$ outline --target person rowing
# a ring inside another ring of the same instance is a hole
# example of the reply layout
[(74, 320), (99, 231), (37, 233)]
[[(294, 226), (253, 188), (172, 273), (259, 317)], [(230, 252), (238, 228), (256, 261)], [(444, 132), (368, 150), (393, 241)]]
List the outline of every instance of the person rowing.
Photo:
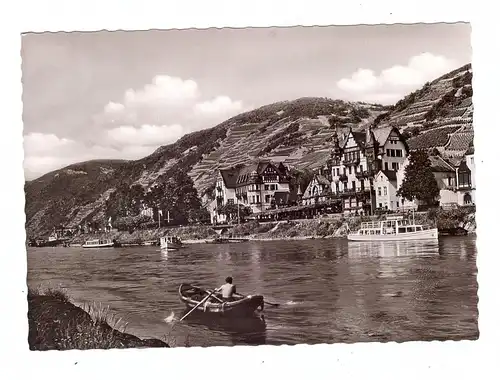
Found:
[(222, 300), (225, 302), (230, 302), (234, 300), (234, 297), (233, 297), (236, 293), (236, 287), (233, 283), (233, 280), (231, 276), (227, 277), (224, 284), (215, 290), (215, 292), (221, 293)]

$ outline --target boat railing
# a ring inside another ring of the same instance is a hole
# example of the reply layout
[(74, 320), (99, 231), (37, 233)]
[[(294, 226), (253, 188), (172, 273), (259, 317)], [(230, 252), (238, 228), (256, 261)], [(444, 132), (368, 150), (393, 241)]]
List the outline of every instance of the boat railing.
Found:
[(375, 222), (371, 221), (373, 222), (365, 222), (361, 223), (361, 228), (364, 229), (377, 229), (381, 228), (381, 222)]

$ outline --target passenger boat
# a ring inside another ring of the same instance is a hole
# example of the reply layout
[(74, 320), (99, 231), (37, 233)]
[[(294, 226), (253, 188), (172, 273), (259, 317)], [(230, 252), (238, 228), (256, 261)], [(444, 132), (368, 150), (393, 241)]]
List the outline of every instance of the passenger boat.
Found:
[(108, 248), (115, 247), (117, 244), (115, 240), (107, 239), (94, 239), (86, 241), (85, 242), (82, 246), (82, 248)]
[(190, 284), (182, 283), (179, 288), (179, 298), (190, 310), (196, 306), (196, 311), (200, 311), (206, 313), (214, 313), (224, 315), (252, 315), (259, 307), (262, 311), (264, 307), (264, 297), (261, 295), (252, 295), (244, 296), (238, 295), (234, 297), (234, 301), (226, 302), (221, 302), (220, 295), (216, 293), (204, 302), (197, 306), (197, 304), (210, 294), (210, 291)]
[(438, 240), (438, 229), (429, 227), (428, 225), (415, 224), (413, 217), (413, 222), (401, 216), (397, 216), (395, 217), (388, 217), (383, 221), (375, 221), (362, 223), (360, 228), (355, 232), (347, 236), (348, 240), (355, 241), (390, 241), (413, 240)]
[(184, 248), (184, 246), (179, 238), (175, 236), (166, 236), (160, 238), (160, 249), (163, 250), (168, 250), (168, 251), (172, 250), (176, 250), (182, 248)]

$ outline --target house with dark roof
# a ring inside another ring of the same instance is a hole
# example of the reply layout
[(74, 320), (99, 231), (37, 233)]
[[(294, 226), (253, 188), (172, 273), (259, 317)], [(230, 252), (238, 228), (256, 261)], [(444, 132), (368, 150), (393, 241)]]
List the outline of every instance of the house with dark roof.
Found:
[(382, 171), (392, 178), (399, 169), (408, 155), (409, 149), (404, 138), (396, 127), (375, 128), (369, 128), (364, 132), (355, 132), (350, 129), (346, 135), (340, 138), (336, 133), (333, 137), (333, 147), (331, 155), (331, 159), (327, 165), (330, 173), (332, 193), (342, 198), (342, 209), (345, 214), (357, 213), (362, 214), (371, 214), (376, 207), (373, 183), (375, 175)]
[[(429, 159), (434, 177), (437, 183), (439, 190), (439, 205), (446, 208), (457, 205), (464, 205), (463, 196), (461, 197), (458, 183), (458, 169), (450, 160), (438, 155), (430, 155)], [(397, 188), (400, 187), (404, 179), (405, 173), (405, 169), (409, 162), (410, 161), (406, 160), (397, 174)], [(406, 209), (418, 207), (418, 201), (411, 201), (399, 199), (399, 207)], [(467, 189), (469, 188), (469, 183), (465, 176), (462, 181)], [(398, 210), (398, 208), (391, 209), (389, 204), (389, 210)], [(465, 163), (462, 159), (460, 162)]]
[(471, 205), (475, 204), (475, 190), (476, 186), (475, 181), (475, 172), (474, 151), (473, 140), (470, 139), (466, 148), (462, 146), (462, 153), (465, 149), (465, 153), (461, 156), (455, 156), (447, 157), (446, 160), (453, 169), (453, 184), (449, 186), (449, 192), (442, 190), (441, 195), (440, 204), (444, 206), (457, 206)]
[(261, 212), (273, 207), (288, 203), (289, 199), (289, 175), (287, 167), (282, 163), (277, 163), (267, 160), (261, 160), (245, 165), (240, 165), (235, 167), (220, 169), (217, 175), (215, 191), (215, 199), (210, 206), (210, 210), (213, 223), (223, 223), (228, 222), (227, 217), (221, 210), (227, 204), (238, 204), (242, 206), (249, 207), (253, 213)]
[(328, 197), (331, 193), (331, 184), (330, 180), (321, 173), (316, 173), (313, 177), (310, 183), (309, 183), (302, 196), (302, 205), (310, 205), (315, 204), (319, 202), (327, 202)]
[(397, 175), (396, 171), (385, 170), (381, 170), (375, 175), (374, 179), (373, 184), (375, 192), (375, 209), (386, 210), (395, 210), (399, 209), (401, 203), (401, 199), (396, 195), (398, 188)]

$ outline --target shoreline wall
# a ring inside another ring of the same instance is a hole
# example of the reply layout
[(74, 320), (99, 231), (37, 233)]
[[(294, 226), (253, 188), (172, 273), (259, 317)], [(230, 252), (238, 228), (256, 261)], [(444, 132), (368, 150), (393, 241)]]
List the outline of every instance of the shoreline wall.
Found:
[[(383, 220), (385, 216), (353, 216), (345, 217), (341, 215), (330, 215), (332, 216), (298, 220), (260, 222), (252, 221), (237, 225), (221, 236), (226, 237), (241, 237), (258, 240), (314, 238), (337, 238), (345, 237), (350, 231), (354, 231), (365, 221)], [(211, 226), (202, 225), (198, 226), (165, 227), (153, 229), (136, 229), (132, 231), (114, 231), (109, 233), (89, 234), (82, 234), (75, 236), (69, 240), (69, 244), (82, 244), (86, 240), (94, 238), (103, 238), (114, 239), (123, 244), (140, 244), (151, 241), (156, 241), (161, 237), (167, 235), (175, 235), (185, 242), (203, 242), (221, 235)], [(415, 212), (415, 223), (427, 224), (440, 229), (450, 229), (463, 228), (469, 233), (475, 233), (476, 226), (475, 217), (475, 212), (467, 209), (458, 209), (454, 210), (431, 210), (427, 212)]]

